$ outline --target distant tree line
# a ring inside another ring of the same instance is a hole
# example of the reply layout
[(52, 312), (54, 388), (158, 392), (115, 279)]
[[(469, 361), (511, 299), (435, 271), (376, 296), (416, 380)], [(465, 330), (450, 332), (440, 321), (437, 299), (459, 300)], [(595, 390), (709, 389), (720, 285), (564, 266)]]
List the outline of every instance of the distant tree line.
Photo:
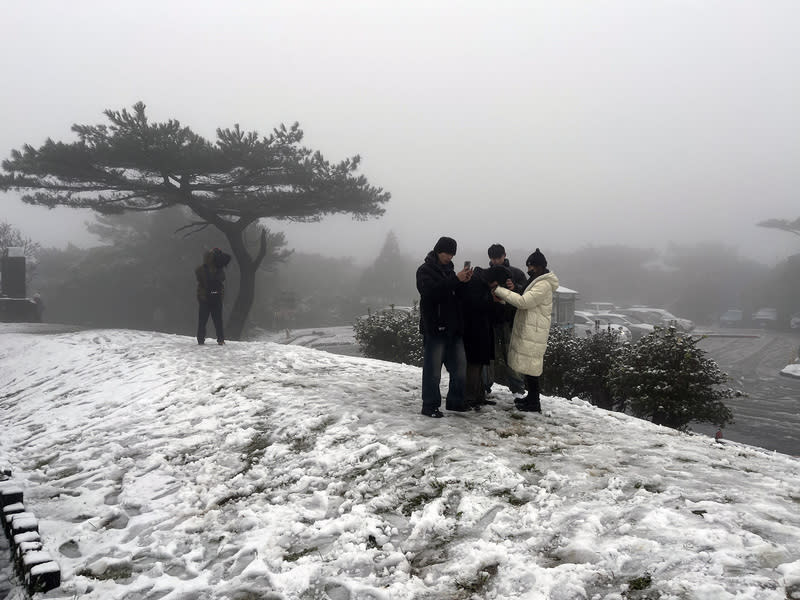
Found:
[(702, 243), (693, 245), (670, 244), (665, 251), (619, 246), (589, 247), (568, 254), (552, 253), (548, 256), (563, 285), (579, 292), (580, 301), (608, 301), (621, 305), (645, 305), (665, 308), (677, 315), (704, 325), (713, 325), (727, 309), (742, 309), (747, 316), (761, 307), (776, 307), (780, 326), (787, 327), (791, 314), (800, 310), (800, 254), (788, 257), (775, 266), (770, 267), (739, 255), (735, 247), (720, 243)]
[[(8, 223), (0, 223), (0, 250), (11, 245), (25, 246), (29, 261), (30, 290), (41, 292), (47, 304), (46, 320), (95, 326), (150, 329), (189, 334), (193, 333), (195, 315), (193, 270), (200, 262), (205, 251), (228, 241), (217, 231), (209, 228), (186, 236), (182, 227), (193, 218), (181, 206), (154, 213), (128, 213), (124, 215), (99, 215), (89, 228), (102, 244), (86, 250), (72, 246), (62, 250), (42, 248)], [(581, 299), (660, 306), (701, 323), (710, 324), (729, 307), (752, 311), (762, 306), (775, 306), (785, 324), (792, 313), (800, 309), (800, 255), (791, 256), (772, 268), (738, 257), (734, 250), (723, 245), (707, 244), (695, 246), (672, 246), (662, 255), (652, 250), (622, 247), (587, 248), (568, 254), (551, 253), (551, 263), (565, 286), (578, 290)], [(265, 230), (265, 257), (255, 275), (255, 302), (246, 324), (245, 337), (257, 328), (278, 329), (351, 324), (357, 316), (388, 305), (410, 306), (418, 299), (414, 274), (427, 249), (402, 250), (402, 241), (391, 231), (369, 264), (359, 263), (353, 258), (333, 258), (290, 250), (283, 233)], [(244, 245), (259, 246), (262, 231), (254, 227), (243, 234)], [(237, 269), (229, 268), (228, 290), (235, 290), (239, 283)]]

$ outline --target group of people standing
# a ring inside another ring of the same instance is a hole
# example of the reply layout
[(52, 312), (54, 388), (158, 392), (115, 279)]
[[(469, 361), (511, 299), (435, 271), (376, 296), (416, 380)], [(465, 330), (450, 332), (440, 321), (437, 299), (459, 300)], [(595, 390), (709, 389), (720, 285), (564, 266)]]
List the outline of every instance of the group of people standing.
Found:
[(488, 248), (489, 264), (487, 268), (473, 267), (468, 261), (460, 271), (456, 271), (453, 262), (458, 243), (451, 237), (441, 237), (416, 272), (417, 288), (420, 294), (420, 331), (423, 337), (422, 414), (434, 418), (442, 418), (440, 385), (442, 365), (447, 369), (450, 379), (445, 405), (446, 410), (461, 412), (480, 409), (482, 405), (495, 403), (485, 396), (494, 381), (493, 362), (506, 364), (506, 382), (513, 395), (516, 408), (527, 412), (541, 412), (538, 381), (543, 369), (543, 360), (549, 334), (554, 293), (559, 284), (556, 275), (548, 270), (546, 257), (537, 248), (526, 260), (528, 275), (510, 265), (502, 245), (494, 244)]
[[(488, 248), (488, 268), (474, 267), (467, 261), (458, 273), (453, 264), (458, 245), (452, 237), (441, 237), (416, 272), (416, 282), (420, 297), (420, 331), (423, 338), (422, 415), (435, 418), (442, 418), (440, 385), (442, 365), (449, 371), (450, 379), (445, 404), (447, 410), (461, 412), (480, 409), (483, 405), (496, 403), (485, 396), (495, 380), (492, 364), (505, 366), (505, 381), (514, 396), (515, 405), (520, 411), (541, 412), (538, 379), (543, 369), (543, 359), (549, 335), (554, 293), (559, 284), (556, 275), (548, 270), (546, 258), (538, 248), (526, 260), (527, 273), (510, 265), (502, 245), (494, 244)], [(197, 296), (199, 306), (197, 340), (200, 345), (205, 344), (207, 320), (213, 320), (218, 345), (225, 343), (222, 315), (225, 269), (232, 258), (217, 247), (205, 253), (203, 264), (196, 268)]]

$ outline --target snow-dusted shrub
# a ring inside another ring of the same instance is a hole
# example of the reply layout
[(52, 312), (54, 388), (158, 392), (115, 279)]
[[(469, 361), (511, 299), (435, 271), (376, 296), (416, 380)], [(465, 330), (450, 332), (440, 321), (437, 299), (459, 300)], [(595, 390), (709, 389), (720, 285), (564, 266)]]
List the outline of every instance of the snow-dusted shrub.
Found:
[(355, 338), (363, 355), (369, 358), (421, 366), (423, 352), (422, 337), (419, 331), (419, 322), (420, 316), (418, 307), (414, 306), (413, 310), (391, 310), (372, 313), (356, 321), (354, 325)]
[(603, 330), (583, 337), (575, 336), (571, 331), (555, 325), (551, 330), (545, 355), (543, 373), (540, 379), (540, 388), (543, 393), (571, 398), (577, 396), (605, 409), (619, 409), (623, 403), (616, 400), (608, 386), (607, 377), (622, 342), (618, 333), (612, 330)]
[(613, 393), (609, 385), (608, 376), (617, 358), (621, 352), (623, 343), (618, 331), (607, 328), (599, 331), (580, 340), (575, 370), (569, 374), (569, 379), (574, 390), (574, 395), (589, 401), (594, 405), (609, 410), (621, 410), (624, 405), (624, 401)]
[(540, 391), (547, 395), (553, 395), (570, 398), (576, 395), (577, 390), (575, 386), (576, 379), (575, 375), (579, 366), (579, 358), (582, 352), (583, 340), (574, 337), (572, 331), (557, 325), (553, 325), (550, 331), (547, 348), (543, 360), (543, 372), (539, 379)]
[(635, 416), (648, 419), (655, 423), (684, 431), (690, 422), (709, 422), (720, 426), (733, 421), (733, 414), (722, 401), (741, 393), (723, 385), (728, 381), (728, 377), (713, 360), (706, 357), (706, 353), (696, 346), (699, 341), (690, 336), (680, 334), (673, 328), (657, 328), (654, 332), (642, 338), (634, 345), (626, 345), (621, 348), (618, 359), (609, 374), (609, 386), (614, 395), (625, 400), (625, 407)]

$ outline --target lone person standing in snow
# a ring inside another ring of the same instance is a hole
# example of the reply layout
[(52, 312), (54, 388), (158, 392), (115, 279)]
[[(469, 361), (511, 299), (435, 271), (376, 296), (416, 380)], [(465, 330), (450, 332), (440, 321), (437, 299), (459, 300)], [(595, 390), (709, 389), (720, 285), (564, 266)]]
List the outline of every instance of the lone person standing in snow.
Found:
[(224, 268), (231, 261), (231, 256), (223, 252), (218, 247), (205, 253), (203, 264), (195, 269), (197, 281), (197, 296), (199, 308), (197, 336), (198, 344), (204, 345), (206, 336), (206, 327), (209, 316), (211, 316), (214, 326), (218, 344), (222, 346), (225, 342), (222, 314), (225, 274)]
[(553, 302), (553, 295), (559, 284), (556, 275), (548, 270), (545, 256), (537, 248), (526, 260), (529, 276), (528, 284), (522, 294), (499, 286), (493, 291), (497, 297), (517, 308), (513, 325), (508, 356), (509, 367), (525, 376), (528, 392), (526, 396), (520, 399), (515, 399), (515, 405), (521, 411), (541, 413), (538, 379), (543, 370), (543, 358), (546, 350), (550, 327)]
[(472, 279), (472, 270), (467, 266), (456, 274), (452, 261), (457, 249), (457, 241), (448, 237), (441, 237), (416, 272), (416, 283), (420, 296), (420, 331), (423, 337), (422, 406), (421, 414), (438, 419), (444, 416), (439, 409), (441, 405), (440, 381), (442, 364), (446, 367), (450, 375), (449, 387), (446, 399), (446, 409), (461, 412), (467, 411), (464, 394), (466, 371), (466, 359), (463, 341), (464, 324), (460, 297), (462, 284)]

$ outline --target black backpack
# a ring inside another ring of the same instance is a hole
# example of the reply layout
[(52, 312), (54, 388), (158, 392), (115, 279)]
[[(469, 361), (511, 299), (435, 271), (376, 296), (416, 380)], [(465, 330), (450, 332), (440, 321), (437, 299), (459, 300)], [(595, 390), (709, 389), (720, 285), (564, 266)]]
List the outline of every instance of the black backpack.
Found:
[(209, 295), (217, 295), (221, 294), (224, 288), (224, 273), (221, 268), (212, 272), (207, 265), (204, 265), (206, 284), (206, 290)]

